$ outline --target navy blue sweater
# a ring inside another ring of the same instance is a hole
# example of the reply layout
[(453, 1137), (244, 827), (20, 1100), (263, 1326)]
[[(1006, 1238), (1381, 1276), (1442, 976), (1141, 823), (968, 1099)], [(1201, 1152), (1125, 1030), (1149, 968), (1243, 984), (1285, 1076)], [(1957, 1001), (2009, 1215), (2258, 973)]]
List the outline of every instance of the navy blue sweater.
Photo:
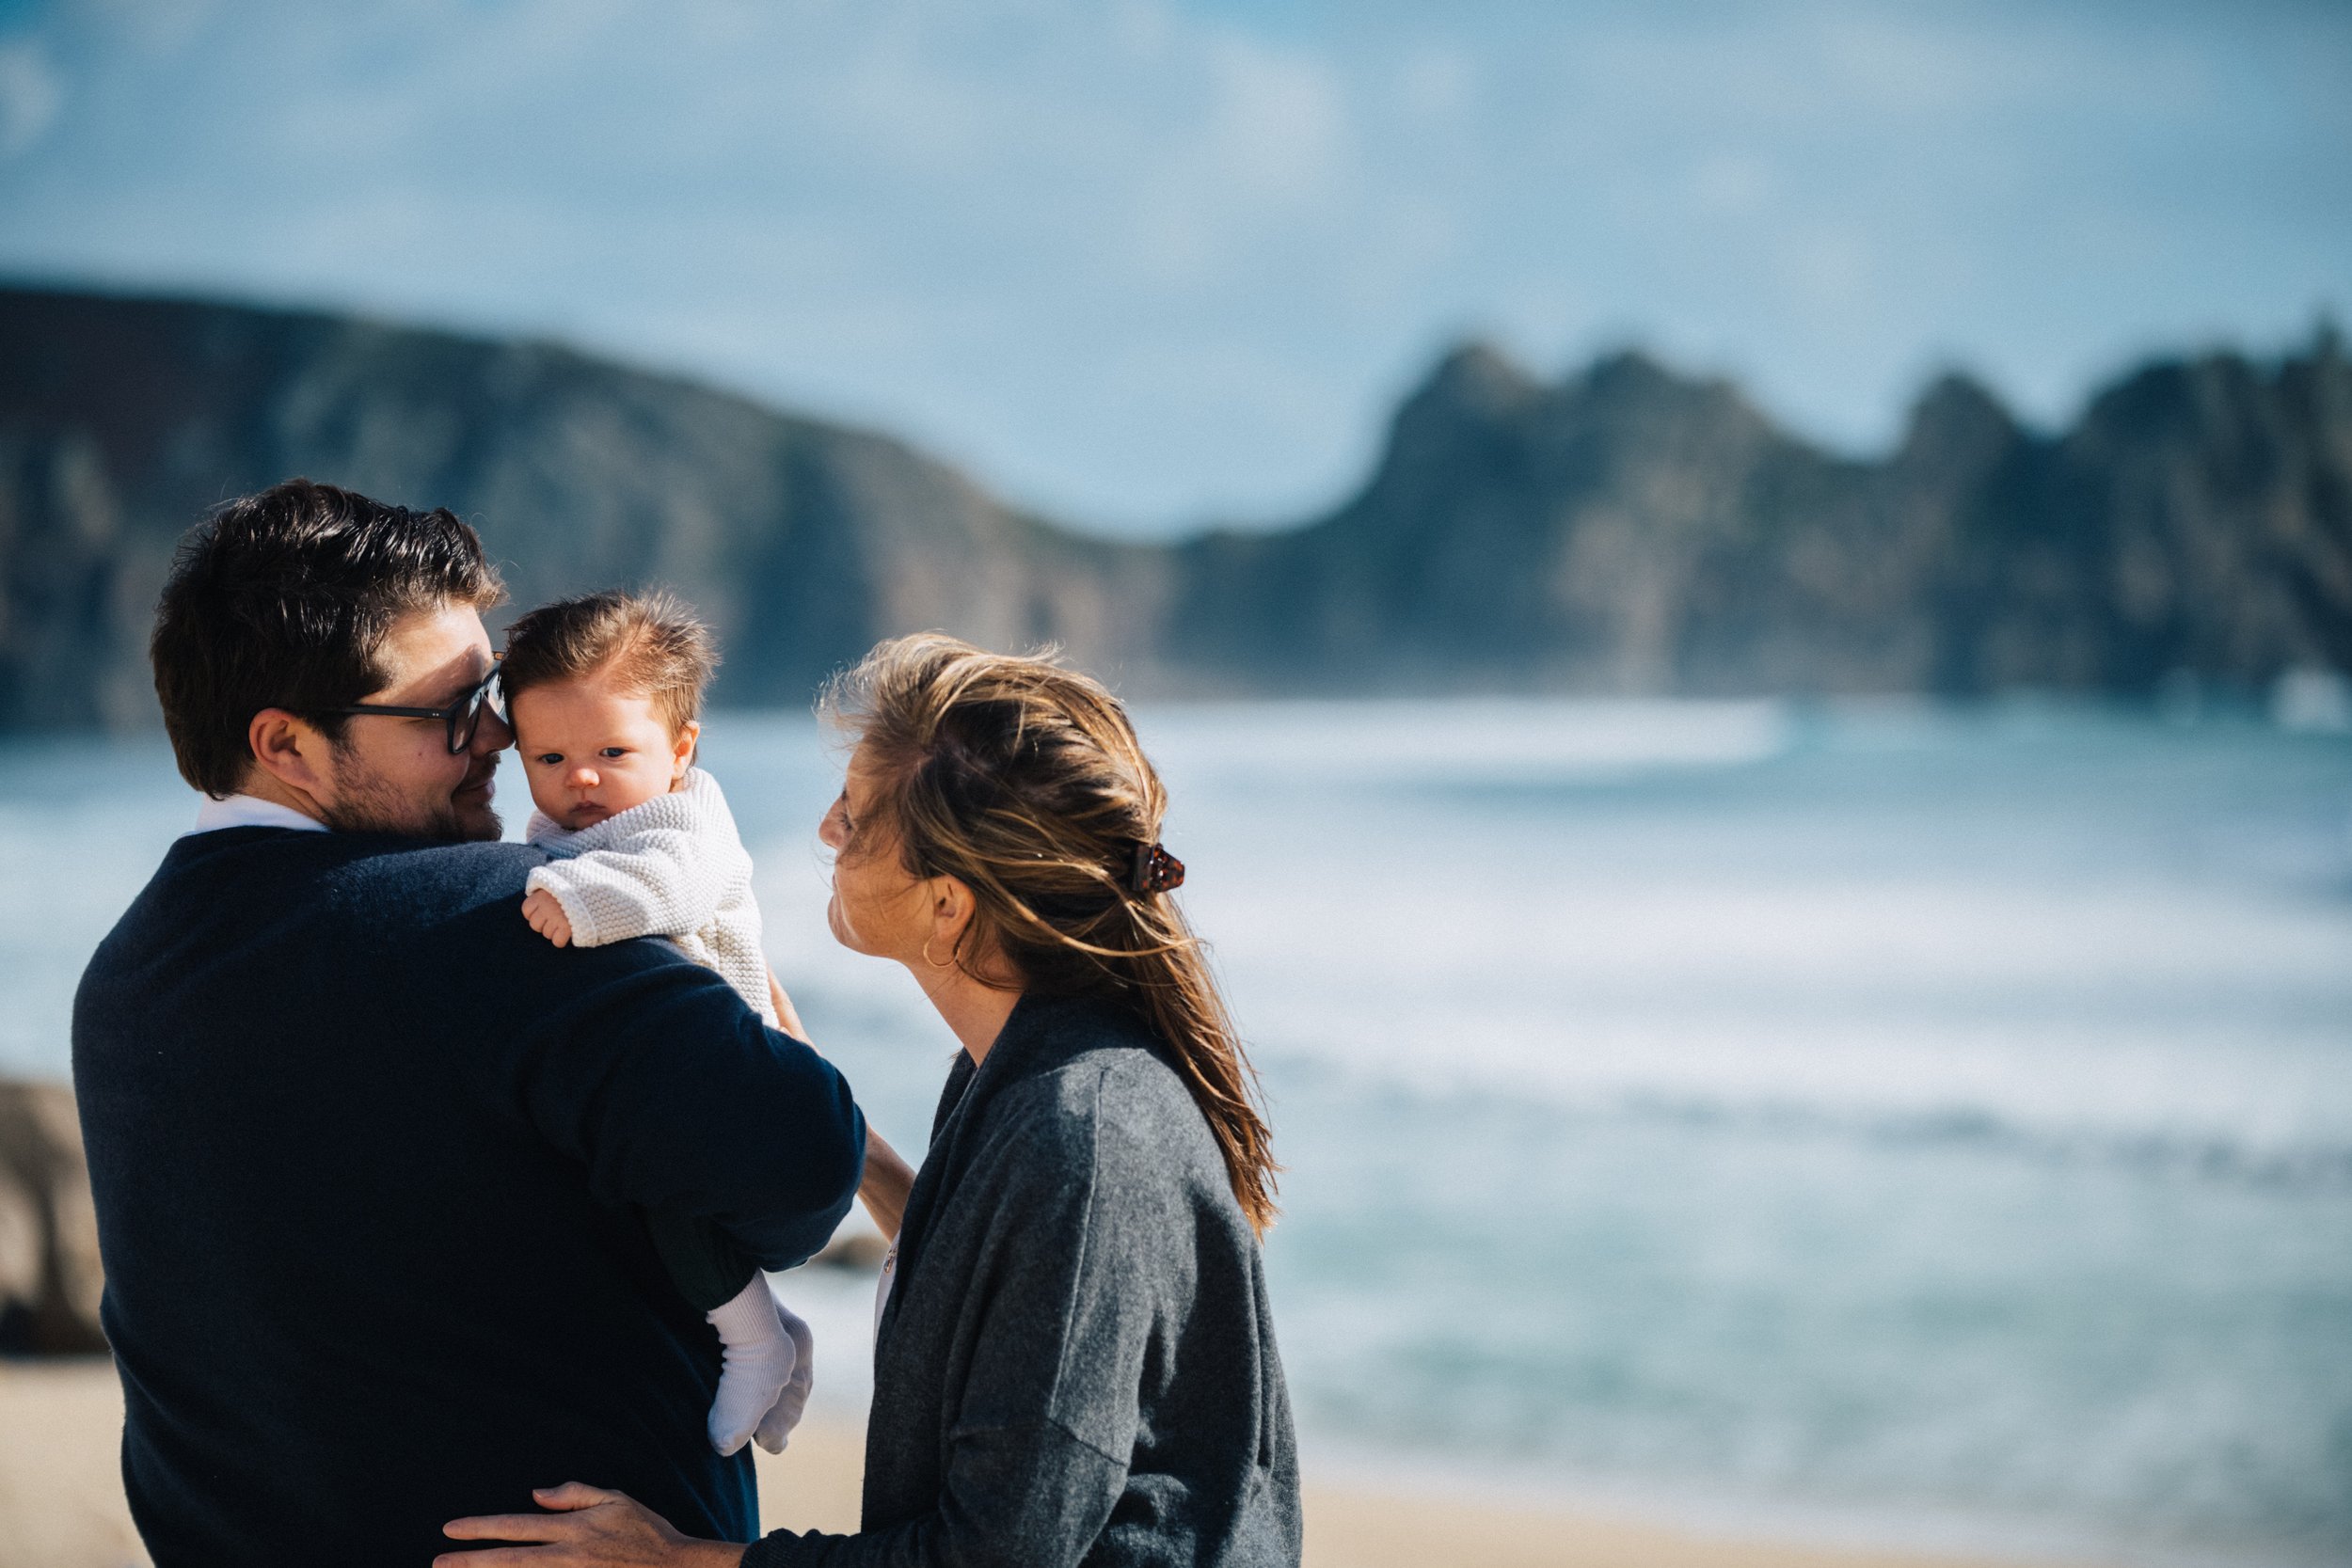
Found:
[(749, 1452), (719, 1460), (704, 1434), (719, 1368), (716, 1338), (671, 1282), (647, 1237), (644, 1213), (715, 1224), (766, 1267), (789, 1267), (821, 1246), (852, 1197), (862, 1164), (864, 1122), (839, 1073), (804, 1045), (767, 1029), (718, 975), (651, 941), (557, 950), (519, 916), (525, 875), (545, 857), (518, 845), (425, 846), (376, 837), (244, 827), (182, 839), (91, 960), (75, 1003), (74, 1073), (107, 1269), (103, 1318), (128, 1396), (122, 1464), (133, 1513), (159, 1568), (194, 1564), (422, 1564), (447, 1545), (438, 1526), (458, 1515), (530, 1510), (529, 1488), (578, 1479), (626, 1490), (692, 1534), (742, 1540), (756, 1532)]

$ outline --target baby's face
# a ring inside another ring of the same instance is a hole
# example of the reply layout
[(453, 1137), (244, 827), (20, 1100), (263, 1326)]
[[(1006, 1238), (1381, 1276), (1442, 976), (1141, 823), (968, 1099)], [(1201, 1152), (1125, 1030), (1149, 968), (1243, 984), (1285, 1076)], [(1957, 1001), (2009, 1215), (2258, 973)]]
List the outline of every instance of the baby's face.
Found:
[(690, 765), (698, 726), (690, 722), (675, 737), (654, 710), (649, 697), (617, 694), (590, 677), (527, 688), (511, 703), (518, 752), (524, 763), (532, 797), (541, 812), (569, 831), (579, 831), (670, 791)]

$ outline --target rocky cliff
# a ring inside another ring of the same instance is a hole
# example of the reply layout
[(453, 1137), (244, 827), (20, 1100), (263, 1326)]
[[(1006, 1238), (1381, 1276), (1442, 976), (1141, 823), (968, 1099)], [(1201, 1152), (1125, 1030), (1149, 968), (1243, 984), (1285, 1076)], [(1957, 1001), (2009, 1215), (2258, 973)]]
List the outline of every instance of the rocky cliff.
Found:
[(447, 505), (478, 525), (520, 606), (589, 587), (661, 582), (677, 587), (713, 621), (726, 653), (723, 696), (738, 703), (804, 703), (824, 673), (861, 653), (884, 629), (941, 626), (994, 646), (1055, 639), (1099, 661), (1120, 645), (1114, 630), (1156, 612), (1129, 603), (1158, 581), (1158, 554), (1060, 532), (996, 503), (956, 472), (882, 436), (774, 413), (737, 397), (596, 360), (549, 343), (473, 340), (357, 320), (181, 301), (131, 299), (0, 290), (0, 727), (145, 722), (153, 706), (143, 648), (154, 600), (179, 536), (216, 501), (299, 473), (412, 505)]
[(1618, 355), (1558, 384), (1540, 383), (1485, 347), (1455, 352), (1400, 410), (1378, 468), (1361, 492), (1325, 519), (1294, 532), (1213, 535), (1184, 546), (1167, 648), (1182, 663), (1329, 688), (1535, 688), (1613, 691), (1926, 691), (1967, 695), (2021, 687), (2137, 693), (2183, 672), (2227, 688), (2256, 689), (2296, 665), (2352, 669), (2352, 368), (2325, 331), (2306, 354), (2265, 368), (2231, 355), (2149, 366), (2096, 397), (2074, 430), (2050, 437), (2025, 431), (1982, 387), (1950, 376), (1927, 389), (1897, 451), (1882, 462), (1843, 461), (1780, 431), (1727, 384), (1679, 377), (1639, 355)]
[(1948, 377), (1925, 393), (1898, 451), (1871, 463), (1833, 455), (1780, 429), (1726, 383), (1689, 378), (1630, 353), (1547, 383), (1483, 346), (1454, 353), (1399, 409), (1376, 469), (1359, 492), (1321, 520), (1270, 532), (1216, 532), (1169, 547), (1110, 543), (1025, 515), (906, 446), (539, 342), (482, 341), (325, 315), (23, 289), (0, 291), (0, 728), (140, 724), (152, 715), (142, 646), (152, 601), (179, 533), (218, 499), (299, 472), (410, 504), (447, 504), (477, 523), (522, 604), (591, 586), (666, 581), (703, 608), (727, 648), (723, 701), (791, 704), (882, 634), (938, 626), (998, 647), (1052, 640), (1131, 690), (1932, 691), (1963, 695), (2023, 686), (2136, 693), (2181, 673), (2250, 689), (2298, 665), (2352, 669), (2352, 371), (2331, 331), (2276, 364), (2224, 354), (2151, 365), (2098, 394), (2071, 431), (2026, 431), (1980, 386)]

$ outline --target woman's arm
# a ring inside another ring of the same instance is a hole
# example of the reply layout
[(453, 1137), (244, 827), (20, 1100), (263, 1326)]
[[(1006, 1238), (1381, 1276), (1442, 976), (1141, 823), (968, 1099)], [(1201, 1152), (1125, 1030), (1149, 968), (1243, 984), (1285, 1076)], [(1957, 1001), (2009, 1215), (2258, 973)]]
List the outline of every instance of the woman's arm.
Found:
[(895, 1242), (899, 1232), (914, 1176), (913, 1169), (869, 1124), (867, 1131), (864, 1174), (858, 1195), (866, 1211), (885, 1237)]
[(454, 1540), (487, 1540), (532, 1544), (445, 1553), (435, 1558), (435, 1568), (739, 1568), (745, 1545), (687, 1538), (650, 1510), (623, 1494), (576, 1483), (533, 1491), (546, 1513), (467, 1517), (446, 1524), (443, 1533)]
[(773, 971), (770, 969), (768, 973), (768, 984), (771, 1006), (779, 1021), (778, 1025), (781, 1031), (813, 1046), (813, 1039)]

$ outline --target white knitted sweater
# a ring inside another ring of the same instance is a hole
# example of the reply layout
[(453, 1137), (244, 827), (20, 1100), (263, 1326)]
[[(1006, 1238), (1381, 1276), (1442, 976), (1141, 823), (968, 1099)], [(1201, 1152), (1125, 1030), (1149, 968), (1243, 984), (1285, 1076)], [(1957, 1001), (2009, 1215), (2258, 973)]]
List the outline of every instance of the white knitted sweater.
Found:
[(647, 935), (669, 938), (691, 958), (717, 971), (771, 1026), (777, 1025), (761, 943), (761, 918), (751, 889), (752, 865), (717, 781), (700, 768), (691, 768), (681, 788), (572, 832), (535, 810), (526, 832), (529, 842), (558, 858), (531, 871), (525, 889), (547, 891), (556, 897), (571, 924), (573, 942), (591, 947)]

